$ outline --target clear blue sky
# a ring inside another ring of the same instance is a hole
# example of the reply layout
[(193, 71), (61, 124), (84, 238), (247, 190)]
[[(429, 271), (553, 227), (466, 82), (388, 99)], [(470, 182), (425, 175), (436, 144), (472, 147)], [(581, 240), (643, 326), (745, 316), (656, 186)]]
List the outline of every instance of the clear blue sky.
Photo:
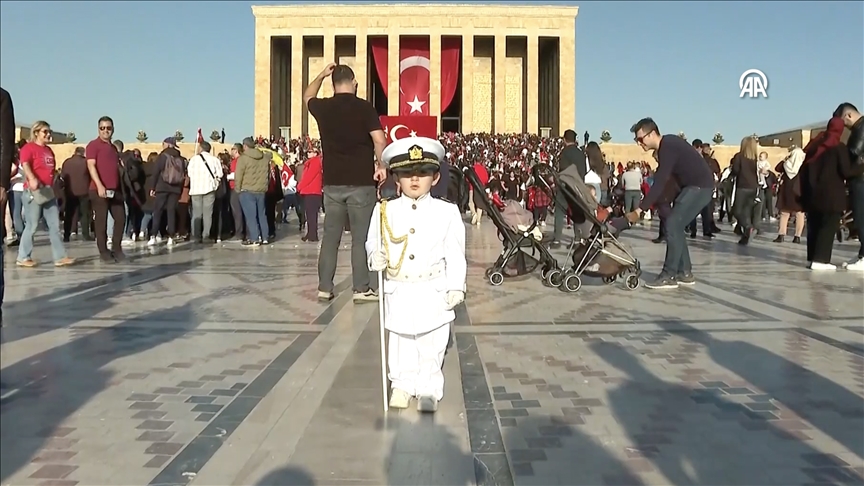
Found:
[[(828, 119), (837, 104), (845, 100), (864, 108), (864, 2), (595, 2), (562, 2), (581, 6), (577, 20), (577, 132), (589, 131), (595, 139), (604, 128), (610, 130), (614, 141), (630, 140), (628, 129), (639, 117), (653, 116), (664, 132), (709, 139), (719, 130), (732, 143), (751, 132), (766, 133)], [(225, 128), (229, 141), (251, 134), (253, 109), (254, 22), (250, 5), (287, 2), (4, 2), (0, 3), (0, 84), (12, 94), (20, 123), (46, 119), (59, 131), (75, 131), (80, 141), (96, 136), (96, 119), (106, 113), (114, 118), (118, 137), (131, 142), (141, 128), (155, 141), (180, 130), (190, 139), (199, 125), (207, 136), (211, 130)], [(739, 99), (738, 76), (749, 68), (762, 69), (769, 78), (768, 99)]]

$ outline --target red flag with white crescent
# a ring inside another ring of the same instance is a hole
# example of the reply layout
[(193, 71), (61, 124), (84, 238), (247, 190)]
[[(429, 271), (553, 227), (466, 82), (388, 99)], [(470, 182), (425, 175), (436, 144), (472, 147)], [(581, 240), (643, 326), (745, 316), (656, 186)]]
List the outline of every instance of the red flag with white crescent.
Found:
[(399, 85), (400, 89), (399, 96), (400, 116), (429, 116), (430, 70), (430, 46), (428, 37), (404, 37), (400, 39), (399, 56), (400, 61), (399, 70)]
[(386, 137), (388, 144), (396, 140), (408, 137), (425, 137), (434, 139), (437, 138), (438, 125), (438, 121), (437, 117), (431, 116), (385, 116), (380, 116), (380, 121)]
[(280, 170), (281, 188), (282, 186), (283, 194), (287, 190), (290, 183), (290, 180), (293, 175), (288, 163), (283, 163), (283, 164)]
[(196, 144), (199, 144), (205, 141), (203, 137), (202, 130), (203, 129), (199, 128), (198, 127), (197, 134)]

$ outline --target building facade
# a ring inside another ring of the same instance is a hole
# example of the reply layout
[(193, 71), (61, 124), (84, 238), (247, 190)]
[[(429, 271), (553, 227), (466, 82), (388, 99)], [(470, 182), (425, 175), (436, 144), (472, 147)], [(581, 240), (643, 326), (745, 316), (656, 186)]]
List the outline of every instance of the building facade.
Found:
[[(419, 103), (427, 105), (428, 114), (438, 116), (440, 131), (559, 134), (567, 128), (575, 128), (575, 21), (579, 8), (562, 6), (458, 5), (407, 4), (391, 5), (352, 5), (254, 6), (255, 26), (255, 86), (254, 127), (256, 135), (318, 136), (317, 126), (301, 101), (305, 86), (330, 62), (348, 65), (353, 68), (359, 82), (358, 95), (371, 101), (382, 115), (405, 115), (398, 96), (385, 95), (400, 92), (406, 69), (405, 47), (420, 40), (428, 50), (407, 64), (428, 68), (428, 99)], [(332, 84), (326, 80), (319, 96), (332, 96)], [(449, 63), (456, 63), (456, 74), (445, 71)], [(448, 87), (456, 75), (455, 92)], [(458, 58), (453, 58), (453, 45), (458, 49)]]

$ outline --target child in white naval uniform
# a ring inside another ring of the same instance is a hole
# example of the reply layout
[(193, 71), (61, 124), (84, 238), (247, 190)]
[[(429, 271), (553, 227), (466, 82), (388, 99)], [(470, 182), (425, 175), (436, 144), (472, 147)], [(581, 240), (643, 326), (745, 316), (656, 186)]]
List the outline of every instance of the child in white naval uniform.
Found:
[(412, 137), (395, 141), (384, 150), (383, 157), (401, 190), (401, 195), (381, 201), (374, 209), (365, 246), (370, 270), (384, 272), (383, 289), (385, 327), (389, 332), (388, 363), (391, 386), (390, 408), (407, 409), (412, 398), (417, 398), (417, 410), (424, 412), (434, 412), (443, 396), (444, 380), (442, 365), (450, 334), (450, 325), (455, 318), (454, 307), (464, 300), (466, 283), (465, 230), (461, 215), (456, 205), (430, 195), (431, 188), (440, 180), (440, 162), (445, 152), (444, 147), (435, 139)]

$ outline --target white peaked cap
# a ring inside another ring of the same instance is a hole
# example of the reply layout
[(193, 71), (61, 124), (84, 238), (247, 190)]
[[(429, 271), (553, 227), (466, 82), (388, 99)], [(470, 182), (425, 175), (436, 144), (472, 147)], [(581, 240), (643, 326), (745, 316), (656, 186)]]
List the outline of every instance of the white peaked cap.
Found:
[(424, 137), (407, 137), (395, 141), (388, 145), (383, 152), (383, 162), (388, 165), (391, 169), (395, 169), (417, 165), (430, 165), (439, 166), (445, 155), (445, 148), (438, 140)]

